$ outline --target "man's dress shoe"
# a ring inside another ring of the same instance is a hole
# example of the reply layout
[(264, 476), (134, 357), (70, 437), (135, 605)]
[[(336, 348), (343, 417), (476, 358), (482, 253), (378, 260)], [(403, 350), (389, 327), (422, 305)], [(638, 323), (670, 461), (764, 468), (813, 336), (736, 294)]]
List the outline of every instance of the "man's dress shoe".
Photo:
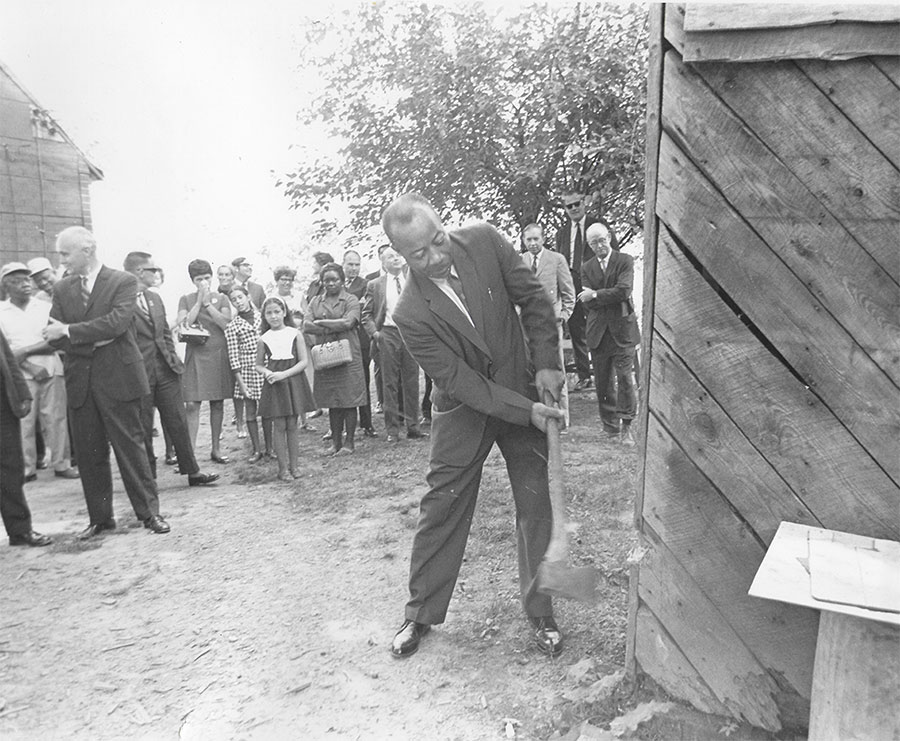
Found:
[(391, 654), (396, 658), (405, 658), (415, 653), (418, 649), (421, 638), (429, 632), (432, 627), (428, 624), (424, 624), (409, 620), (406, 620), (398, 631), (393, 640), (391, 647)]
[(52, 539), (48, 536), (40, 534), (31, 530), (30, 532), (9, 536), (9, 546), (28, 546), (37, 547), (46, 546), (52, 543)]
[(533, 644), (543, 653), (552, 657), (558, 656), (563, 651), (563, 641), (561, 632), (552, 616), (546, 617), (531, 617), (530, 621), (534, 629), (533, 634)]
[(61, 471), (55, 471), (54, 474), (55, 477), (67, 479), (77, 479), (81, 477), (77, 468), (71, 467)]
[(429, 433), (421, 431), (422, 430), (413, 429), (407, 431), (407, 439), (425, 439), (429, 437)]
[(35, 473), (31, 473), (33, 474), (26, 475), (24, 478), (24, 483), (34, 482), (37, 478), (37, 474)]
[(114, 520), (111, 520), (103, 523), (91, 524), (77, 536), (77, 539), (82, 540), (88, 540), (98, 535), (105, 530), (112, 530), (116, 528), (116, 524)]
[(208, 485), (219, 479), (219, 474), (198, 472), (198, 473), (188, 475), (188, 482), (190, 487), (197, 486)]
[(170, 532), (170, 527), (160, 515), (152, 515), (144, 520), (144, 527), (151, 530), (157, 534), (164, 534)]
[(178, 461), (177, 456), (173, 455), (167, 455), (165, 458), (165, 463), (168, 465), (177, 465)]
[(365, 427), (367, 428), (363, 428), (363, 432), (366, 437), (376, 438), (378, 434), (374, 428), (370, 427)]

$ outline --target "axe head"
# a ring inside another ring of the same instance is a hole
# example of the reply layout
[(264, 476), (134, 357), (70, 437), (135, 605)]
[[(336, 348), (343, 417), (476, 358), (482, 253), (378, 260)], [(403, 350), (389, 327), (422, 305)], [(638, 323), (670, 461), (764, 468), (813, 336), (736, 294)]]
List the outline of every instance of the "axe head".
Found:
[(588, 603), (596, 603), (599, 599), (599, 592), (598, 587), (601, 574), (599, 570), (593, 567), (573, 567), (562, 561), (548, 561), (544, 560), (539, 566), (537, 574), (537, 591), (551, 596), (577, 600)]

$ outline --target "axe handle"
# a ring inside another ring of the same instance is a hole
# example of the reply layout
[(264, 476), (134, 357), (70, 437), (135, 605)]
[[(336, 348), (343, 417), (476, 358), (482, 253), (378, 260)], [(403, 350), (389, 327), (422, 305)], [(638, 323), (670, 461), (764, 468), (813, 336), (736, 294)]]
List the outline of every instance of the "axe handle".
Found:
[[(553, 520), (552, 524), (551, 539), (544, 557), (545, 561), (568, 561), (568, 537), (567, 522), (559, 421), (555, 419), (548, 419), (546, 424), (547, 432), (549, 493)], [(555, 406), (555, 401), (549, 393), (544, 391), (544, 403), (550, 406)]]

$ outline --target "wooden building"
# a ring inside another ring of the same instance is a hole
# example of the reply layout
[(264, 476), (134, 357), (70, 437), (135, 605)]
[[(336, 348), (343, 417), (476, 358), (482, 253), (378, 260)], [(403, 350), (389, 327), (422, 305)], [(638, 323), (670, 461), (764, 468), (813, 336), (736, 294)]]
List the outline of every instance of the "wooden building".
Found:
[(56, 234), (67, 226), (80, 225), (91, 228), (89, 185), (103, 176), (101, 171), (91, 163), (48, 112), (16, 80), (4, 65), (0, 63), (0, 264), (14, 260), (25, 262), (34, 257), (52, 256)]
[(900, 6), (855, 5), (669, 4), (653, 6), (648, 104), (648, 167), (644, 289), (644, 444), (636, 514), (644, 552), (634, 571), (628, 660), (675, 695), (705, 711), (732, 716), (773, 731), (807, 726), (818, 612), (746, 596), (750, 583), (780, 522), (788, 521), (881, 538), (900, 539), (900, 96)]

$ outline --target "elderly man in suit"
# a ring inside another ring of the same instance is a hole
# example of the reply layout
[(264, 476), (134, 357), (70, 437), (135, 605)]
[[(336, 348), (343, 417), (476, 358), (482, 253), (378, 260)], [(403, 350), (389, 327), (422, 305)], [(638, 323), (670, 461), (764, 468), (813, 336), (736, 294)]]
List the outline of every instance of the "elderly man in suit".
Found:
[(27, 384), (4, 334), (0, 330), (0, 451), (0, 512), (11, 546), (46, 546), (52, 542), (51, 538), (33, 531), (30, 511), (24, 495), (24, 464), (19, 420), (30, 412), (32, 399)]
[(611, 250), (609, 230), (601, 224), (594, 224), (587, 229), (587, 239), (595, 256), (583, 265), (584, 287), (578, 297), (586, 309), (586, 339), (594, 360), (595, 386), (603, 429), (612, 437), (618, 437), (622, 444), (632, 447), (635, 443), (630, 427), (637, 407), (634, 359), (635, 346), (640, 343), (640, 334), (631, 299), (634, 267), (633, 257)]
[[(362, 311), (362, 323), (372, 342), (378, 346), (382, 375), (386, 443), (398, 442), (400, 427), (405, 424), (407, 439), (422, 439), (429, 436), (420, 429), (419, 382), (419, 368), (406, 346), (394, 317), (395, 310), (408, 279), (403, 258), (389, 245), (378, 246), (384, 274), (369, 282)], [(402, 412), (400, 399), (402, 393)]]
[(443, 623), (462, 560), (479, 489), (483, 464), (496, 441), (505, 459), (515, 502), (520, 590), (524, 609), (533, 626), (533, 641), (542, 652), (554, 656), (562, 650), (562, 636), (554, 620), (551, 598), (537, 590), (536, 573), (550, 539), (552, 520), (548, 485), (546, 427), (548, 418), (563, 419), (563, 412), (537, 399), (557, 399), (565, 377), (559, 361), (558, 335), (553, 307), (540, 283), (515, 250), (491, 225), (480, 223), (448, 233), (433, 207), (418, 194), (407, 194), (394, 201), (382, 215), (382, 225), (393, 246), (406, 260), (412, 273), (393, 314), (411, 355), (434, 380), (431, 462), (412, 551), (406, 619), (392, 642), (391, 652), (398, 659), (413, 654), (432, 624)]
[[(553, 303), (557, 319), (560, 344), (560, 364), (564, 367), (562, 344), (563, 331), (562, 326), (570, 317), (574, 308), (576, 299), (573, 281), (565, 258), (558, 253), (545, 249), (542, 226), (532, 222), (523, 229), (523, 241), (527, 251), (522, 257), (541, 283)], [(567, 385), (563, 384), (561, 392), (560, 407), (564, 412), (567, 427), (570, 420), (568, 402), (568, 392)]]
[(184, 366), (175, 349), (174, 341), (162, 300), (151, 288), (157, 285), (157, 277), (160, 270), (149, 253), (134, 251), (126, 256), (123, 266), (125, 271), (135, 276), (138, 282), (137, 309), (134, 314), (133, 327), (136, 340), (142, 355), (151, 393), (141, 398), (141, 417), (144, 434), (144, 442), (154, 479), (157, 473), (156, 458), (153, 446), (153, 429), (154, 407), (159, 410), (161, 424), (175, 449), (180, 473), (188, 476), (188, 486), (198, 486), (213, 483), (220, 475), (202, 472), (196, 460), (188, 429), (181, 380)]
[(55, 285), (49, 325), (42, 332), (50, 344), (65, 352), (65, 378), (75, 444), (90, 521), (79, 537), (86, 540), (115, 527), (113, 512), (113, 486), (109, 450), (112, 445), (127, 494), (137, 517), (154, 533), (167, 533), (171, 529), (159, 513), (158, 492), (145, 449), (140, 414), (141, 398), (150, 392), (142, 357), (134, 336), (133, 321), (137, 295), (137, 281), (133, 275), (106, 267), (98, 258), (96, 242), (91, 232), (80, 226), (65, 228), (56, 239), (56, 253), (70, 274)]

